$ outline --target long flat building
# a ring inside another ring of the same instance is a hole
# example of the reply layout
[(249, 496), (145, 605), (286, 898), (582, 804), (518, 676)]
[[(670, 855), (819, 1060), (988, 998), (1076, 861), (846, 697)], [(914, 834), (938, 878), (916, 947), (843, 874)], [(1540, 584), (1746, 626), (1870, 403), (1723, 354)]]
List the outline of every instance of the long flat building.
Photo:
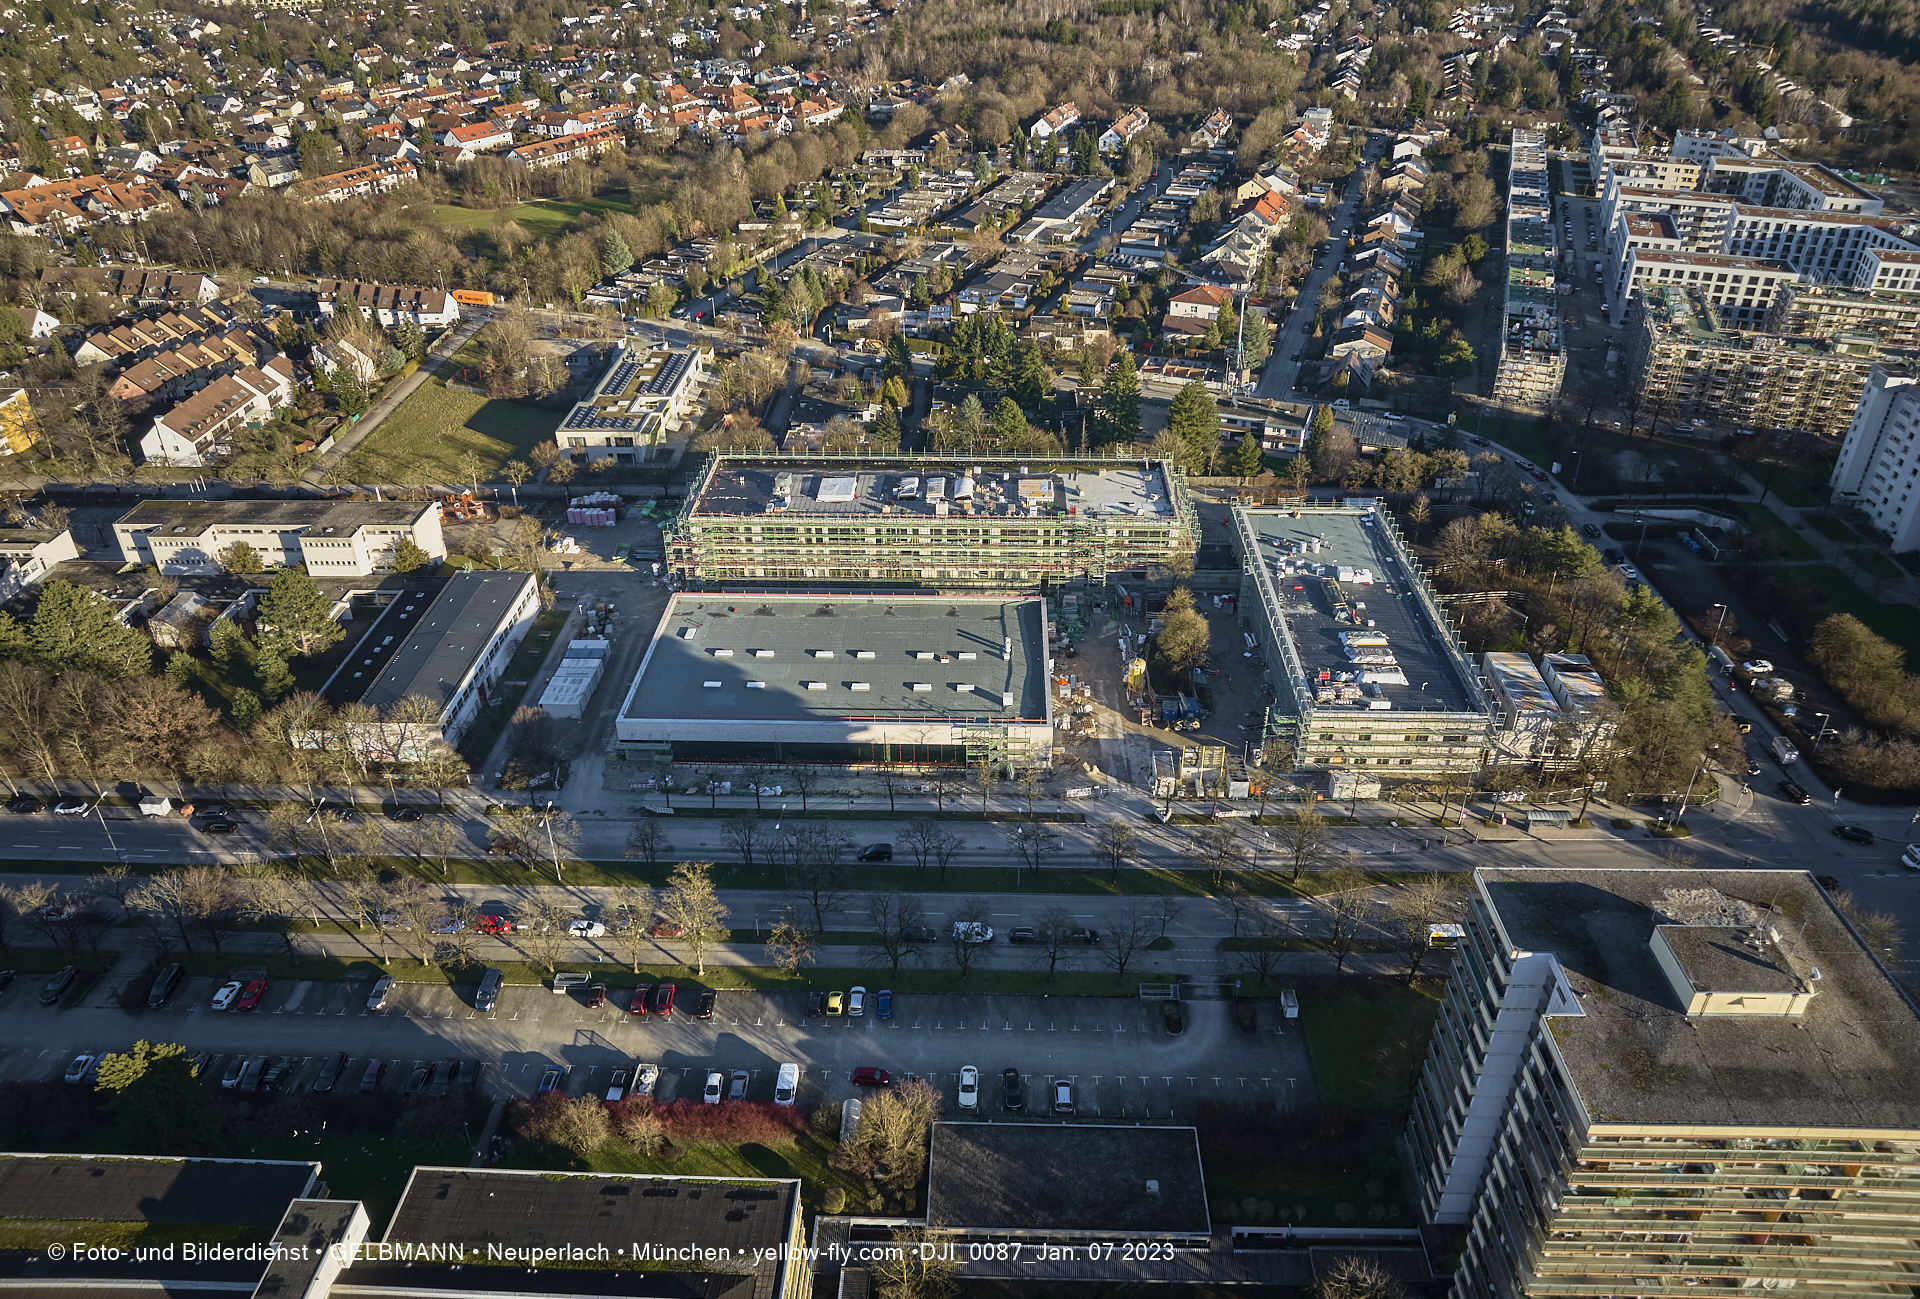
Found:
[(1368, 504), (1282, 510), (1239, 508), (1234, 511), (1235, 544), (1243, 564), (1241, 598), (1275, 695), (1262, 734), (1270, 762), (1283, 745), (1297, 769), (1390, 776), (1475, 772), (1489, 760), (1494, 706), (1432, 593), (1391, 529), (1391, 521)]
[(1052, 740), (1051, 699), (1046, 683), (1046, 614), (1043, 600), (904, 596), (813, 597), (759, 593), (734, 595), (679, 593), (670, 601), (617, 718), (616, 739), (622, 753), (639, 760), (961, 764), (987, 757), (1016, 767), (1045, 756)]
[(818, 590), (883, 586), (929, 590), (1031, 590), (1042, 582), (1095, 581), (1164, 568), (1192, 555), (1200, 531), (1184, 477), (1166, 462), (997, 458), (769, 457), (721, 453), (711, 458), (678, 516), (665, 530), (674, 573), (690, 590), (763, 589), (770, 585), (803, 584)]
[(171, 574), (209, 574), (221, 571), (223, 553), (238, 542), (250, 546), (266, 568), (305, 566), (313, 578), (359, 577), (391, 569), (395, 549), (403, 539), (413, 541), (431, 558), (444, 559), (446, 551), (438, 502), (185, 500), (154, 499), (140, 503), (112, 524), (123, 561)]
[(1914, 1190), (1920, 1160), (1920, 1010), (1808, 873), (1782, 870), (1593, 870), (1520, 867), (1476, 871), (1462, 937), (1405, 1133), (1424, 1218), (1455, 1250), (1454, 1299), (1613, 1295), (1785, 1293), (1827, 1299), (1910, 1293), (1919, 1255)]

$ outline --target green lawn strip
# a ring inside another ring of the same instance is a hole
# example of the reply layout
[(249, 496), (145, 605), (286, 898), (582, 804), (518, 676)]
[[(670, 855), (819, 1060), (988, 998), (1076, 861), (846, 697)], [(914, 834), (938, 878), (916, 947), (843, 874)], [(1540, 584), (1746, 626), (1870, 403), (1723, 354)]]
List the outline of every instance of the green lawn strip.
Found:
[[(791, 1140), (737, 1145), (689, 1141), (675, 1160), (648, 1158), (616, 1139), (600, 1147), (585, 1161), (584, 1168), (593, 1172), (687, 1177), (776, 1178), (799, 1177), (802, 1181), (803, 1203), (808, 1214), (819, 1212), (827, 1189), (837, 1186), (846, 1192), (850, 1205), (864, 1202), (865, 1183), (834, 1170), (828, 1162), (838, 1142), (807, 1132)], [(545, 1167), (540, 1162), (518, 1166)], [(502, 1164), (514, 1164), (511, 1154)]]
[(483, 480), (493, 479), (506, 460), (527, 458), (535, 444), (552, 437), (563, 412), (457, 391), (433, 377), (416, 389), (329, 473), (329, 481), (425, 484), (460, 482), (460, 457), (469, 450), (481, 458)]
[(0, 1223), (0, 1251), (35, 1251), (54, 1243), (127, 1251), (137, 1248), (159, 1248), (182, 1244), (245, 1245), (265, 1241), (271, 1237), (271, 1230), (226, 1224), (165, 1222), (160, 1223), (13, 1219)]
[(1814, 545), (1788, 525), (1763, 503), (1735, 502), (1734, 507), (1753, 529), (1762, 544), (1776, 557), (1788, 560), (1817, 560), (1821, 555)]
[(1879, 602), (1868, 597), (1855, 582), (1837, 569), (1827, 566), (1799, 569), (1798, 575), (1826, 600), (1827, 612), (1844, 612), (1854, 615), (1875, 632), (1901, 646), (1911, 659), (1920, 659), (1920, 610), (1909, 604)]
[(1840, 542), (1853, 542), (1858, 540), (1857, 534), (1842, 521), (1829, 515), (1814, 513), (1806, 516), (1806, 522), (1817, 532), (1828, 539)]
[(1871, 547), (1856, 547), (1846, 551), (1846, 556), (1870, 576), (1883, 580), (1889, 580), (1903, 576), (1903, 571), (1885, 555)]
[(1295, 982), (1300, 1001), (1300, 1018), (1323, 1104), (1366, 1106), (1404, 1120), (1440, 1002), (1441, 985), (1432, 981), (1409, 986), (1403, 980), (1380, 976), (1303, 977)]

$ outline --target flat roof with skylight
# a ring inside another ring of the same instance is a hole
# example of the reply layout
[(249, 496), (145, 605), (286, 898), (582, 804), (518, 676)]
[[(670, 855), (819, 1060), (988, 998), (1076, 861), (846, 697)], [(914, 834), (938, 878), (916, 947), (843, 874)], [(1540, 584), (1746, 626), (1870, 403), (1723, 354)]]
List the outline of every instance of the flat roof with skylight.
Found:
[(1171, 520), (1176, 511), (1173, 489), (1160, 462), (1079, 463), (1034, 461), (1022, 466), (998, 461), (975, 466), (963, 461), (817, 463), (728, 459), (709, 474), (690, 509), (700, 515), (787, 514), (829, 516), (902, 515), (906, 516), (1083, 514), (1088, 516)]

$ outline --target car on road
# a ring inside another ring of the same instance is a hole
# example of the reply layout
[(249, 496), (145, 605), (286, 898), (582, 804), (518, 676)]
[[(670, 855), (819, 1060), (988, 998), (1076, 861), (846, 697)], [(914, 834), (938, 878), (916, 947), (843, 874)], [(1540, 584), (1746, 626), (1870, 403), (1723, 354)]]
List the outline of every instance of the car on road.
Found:
[(891, 1084), (890, 1072), (875, 1066), (858, 1066), (851, 1073), (851, 1083), (856, 1086), (886, 1086)]
[(549, 1066), (544, 1071), (538, 1087), (538, 1094), (546, 1095), (560, 1090), (564, 1077), (563, 1068), (558, 1066)]
[(952, 930), (954, 941), (970, 944), (977, 944), (989, 942), (993, 939), (993, 931), (991, 927), (979, 922), (955, 922)]
[(325, 1058), (312, 1088), (316, 1092), (331, 1092), (336, 1085), (347, 1058), (344, 1052), (334, 1052)]
[(1838, 878), (1830, 875), (1821, 875), (1816, 877), (1817, 884), (1824, 890), (1831, 892), (1837, 891), (1842, 887), (1841, 882)]
[(1622, 552), (1614, 548), (1607, 548), (1602, 553), (1603, 561), (1610, 565), (1617, 565), (1625, 559)]
[(789, 1107), (796, 1103), (799, 1072), (799, 1064), (792, 1062), (782, 1063), (778, 1070), (773, 1101), (776, 1106)]
[(1038, 931), (1031, 927), (1020, 926), (1011, 928), (1007, 931), (1007, 940), (1009, 944), (1018, 945), (1024, 945), (1038, 943), (1040, 939)]
[(859, 853), (858, 858), (859, 862), (891, 862), (893, 857), (893, 847), (891, 843), (875, 843), (868, 846)]
[(588, 987), (586, 997), (586, 1007), (599, 1009), (605, 1005), (607, 994), (607, 986), (603, 983), (595, 983)]
[(399, 805), (389, 815), (390, 820), (399, 823), (414, 823), (420, 821), (423, 815), (423, 809), (410, 805)]
[(723, 1074), (717, 1071), (712, 1071), (707, 1074), (702, 1097), (704, 1103), (716, 1105), (720, 1103), (725, 1085), (725, 1078)]
[(1801, 806), (1810, 805), (1812, 801), (1811, 796), (1808, 792), (1791, 780), (1783, 780), (1778, 783), (1777, 787), (1782, 796), (1789, 801)]
[(678, 924), (664, 920), (658, 920), (652, 928), (651, 933), (654, 938), (678, 938), (683, 936), (685, 930)]
[(970, 1112), (978, 1111), (979, 1069), (970, 1065), (960, 1069), (958, 1089), (958, 1106), (960, 1110)]
[(5, 804), (7, 811), (17, 814), (31, 814), (41, 812), (46, 806), (43, 800), (29, 794), (18, 794), (8, 800)]
[(1052, 1111), (1057, 1114), (1074, 1114), (1072, 1082), (1064, 1079), (1055, 1079)]
[(1728, 718), (1739, 732), (1743, 734), (1751, 733), (1753, 726), (1752, 720), (1737, 714), (1729, 714)]
[(1024, 1089), (1021, 1075), (1017, 1069), (1009, 1067), (1003, 1070), (1003, 1106), (1009, 1112), (1019, 1112), (1023, 1109), (1024, 1099)]
[(599, 938), (604, 936), (606, 932), (604, 924), (596, 921), (581, 919), (570, 923), (569, 932), (573, 937)]
[(729, 1101), (746, 1101), (750, 1077), (749, 1071), (742, 1069), (736, 1069), (731, 1072), (730, 1085), (727, 1097)]
[(64, 1079), (67, 1083), (74, 1084), (82, 1082), (94, 1067), (97, 1057), (89, 1053), (80, 1053), (74, 1058), (65, 1072)]
[(1635, 567), (1624, 562), (1617, 565), (1617, 570), (1622, 577), (1630, 580), (1637, 580), (1639, 576)]
[(604, 1100), (610, 1103), (622, 1100), (626, 1094), (631, 1082), (632, 1071), (624, 1068), (614, 1070), (610, 1077)]
[(436, 1098), (445, 1096), (451, 1085), (455, 1069), (455, 1062), (450, 1059), (441, 1061), (435, 1064), (427, 1088), (427, 1096)]
[(875, 994), (875, 1009), (876, 1017), (881, 1020), (889, 1020), (893, 1018), (893, 1009), (892, 994), (890, 990), (882, 989)]
[(383, 1077), (387, 1062), (380, 1059), (371, 1059), (365, 1069), (358, 1089), (360, 1093), (371, 1093), (377, 1091)]
[(917, 943), (930, 943), (938, 940), (937, 930), (927, 926), (907, 926), (901, 932), (902, 941)]
[(823, 991), (813, 990), (807, 993), (805, 1013), (808, 1018), (825, 1015), (825, 997)]
[(849, 1017), (859, 1017), (865, 1015), (867, 991), (864, 986), (856, 986), (849, 990), (846, 1007), (846, 1012)]
[(708, 1020), (713, 1019), (717, 1002), (717, 992), (712, 989), (705, 989), (701, 992), (695, 1014), (696, 1018)]
[(202, 833), (218, 836), (230, 835), (238, 830), (238, 824), (230, 820), (222, 820), (205, 821), (199, 827)]
[(1755, 675), (1769, 674), (1775, 671), (1775, 666), (1767, 659), (1754, 659), (1741, 664), (1742, 670)]
[(1859, 826), (1845, 824), (1833, 826), (1832, 833), (1837, 837), (1853, 843), (1870, 846), (1876, 842), (1876, 837), (1871, 831)]
[(838, 1016), (845, 1014), (845, 1004), (846, 994), (842, 991), (832, 991), (827, 994), (825, 1013), (830, 1016)]
[(677, 985), (669, 982), (656, 985), (653, 995), (652, 1013), (657, 1016), (669, 1016), (674, 1008)]
[(395, 983), (395, 976), (384, 974), (375, 981), (370, 990), (366, 1005), (368, 1011), (377, 1011), (385, 1008), (388, 996)]
[(53, 809), (56, 814), (67, 816), (83, 815), (91, 810), (91, 805), (84, 800), (70, 799), (57, 802)]
[(1762, 771), (1761, 765), (1751, 757), (1747, 757), (1744, 761), (1746, 776), (1750, 778), (1755, 777), (1760, 775)]
[(211, 1008), (215, 1010), (229, 1010), (245, 988), (240, 981), (229, 981), (216, 990), (212, 997)]
[[(403, 1087), (403, 1096), (414, 1096), (426, 1088), (431, 1072), (431, 1066), (422, 1062), (414, 1067)], [(543, 1082), (542, 1092), (550, 1090)]]
[(267, 981), (263, 979), (255, 979), (247, 982), (234, 1004), (234, 1010), (249, 1011), (257, 1009), (267, 989)]
[(630, 998), (628, 1010), (631, 1014), (642, 1016), (647, 1015), (653, 985), (649, 982), (643, 982), (636, 986)]
[(475, 916), (473, 926), (476, 932), (492, 935), (504, 935), (512, 932), (513, 924), (509, 917), (494, 913), (483, 913)]
[(1598, 538), (1602, 535), (1601, 530), (1596, 524), (1590, 523), (1581, 525), (1580, 531), (1590, 538)]
[(1076, 944), (1090, 946), (1098, 945), (1099, 941), (1098, 931), (1088, 928), (1079, 928), (1068, 931), (1065, 941)]

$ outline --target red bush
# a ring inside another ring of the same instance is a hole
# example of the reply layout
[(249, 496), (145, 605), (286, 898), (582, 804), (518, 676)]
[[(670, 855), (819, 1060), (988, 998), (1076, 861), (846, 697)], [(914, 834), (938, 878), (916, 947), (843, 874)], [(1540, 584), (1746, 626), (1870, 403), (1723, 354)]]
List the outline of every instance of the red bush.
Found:
[(653, 1105), (653, 1111), (665, 1124), (670, 1139), (676, 1143), (711, 1142), (730, 1144), (764, 1143), (792, 1140), (805, 1130), (805, 1119), (797, 1107), (776, 1106), (769, 1103), (729, 1102), (713, 1106), (693, 1099)]

